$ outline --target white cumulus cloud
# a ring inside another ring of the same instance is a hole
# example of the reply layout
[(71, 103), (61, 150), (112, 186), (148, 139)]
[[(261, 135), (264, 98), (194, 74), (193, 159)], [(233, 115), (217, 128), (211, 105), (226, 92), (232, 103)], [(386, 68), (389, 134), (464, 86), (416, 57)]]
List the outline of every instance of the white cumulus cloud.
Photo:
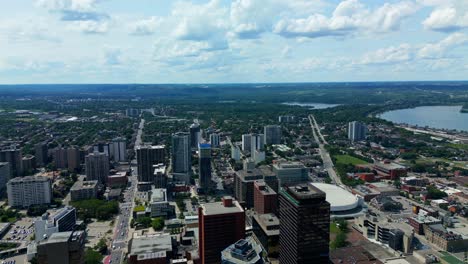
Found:
[(313, 38), (325, 36), (336, 36), (353, 34), (359, 31), (370, 32), (388, 32), (398, 30), (403, 20), (418, 10), (418, 5), (412, 2), (406, 1), (391, 4), (387, 3), (372, 11), (358, 0), (344, 0), (335, 9), (331, 17), (318, 13), (311, 14), (306, 18), (283, 18), (275, 25), (274, 32), (285, 37), (306, 37)]
[(163, 20), (162, 18), (153, 16), (147, 19), (142, 19), (130, 24), (130, 33), (134, 35), (150, 35), (154, 34), (161, 25)]

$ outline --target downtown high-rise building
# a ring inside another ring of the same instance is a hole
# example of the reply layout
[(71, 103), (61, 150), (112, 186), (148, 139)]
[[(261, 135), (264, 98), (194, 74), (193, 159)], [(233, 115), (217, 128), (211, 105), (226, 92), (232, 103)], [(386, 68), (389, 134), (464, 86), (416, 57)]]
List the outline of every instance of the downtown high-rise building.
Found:
[(0, 194), (4, 194), (5, 193), (6, 185), (11, 176), (10, 168), (10, 164), (7, 162), (0, 162)]
[(171, 157), (172, 167), (172, 171), (175, 173), (190, 173), (192, 164), (191, 157), (190, 134), (184, 132), (180, 132), (172, 135)]
[(0, 162), (7, 162), (10, 164), (10, 168), (11, 178), (22, 176), (23, 176), (22, 158), (22, 154), (20, 149), (7, 149), (0, 151)]
[(199, 175), (200, 187), (205, 191), (210, 188), (211, 180), (211, 145), (209, 144), (199, 144)]
[(80, 169), (81, 164), (80, 153), (80, 149), (77, 147), (69, 147), (71, 148), (67, 148), (66, 152), (67, 158), (66, 157), (67, 162), (67, 166), (69, 171), (73, 172)]
[(221, 252), (230, 245), (245, 237), (245, 212), (238, 202), (229, 197), (224, 197), (221, 202), (206, 203), (201, 205), (198, 210), (199, 228), (199, 251), (200, 259), (202, 264), (217, 264), (221, 263)]
[(279, 262), (283, 264), (310, 263), (329, 263), (329, 237), (330, 233), (329, 229), (330, 221), (330, 205), (326, 200), (326, 194), (311, 184), (306, 183), (298, 185), (281, 188), (279, 195), (280, 236), (279, 240), (280, 248), (280, 255)]
[(252, 135), (250, 134), (243, 134), (242, 137), (242, 149), (245, 153), (246, 151), (250, 152), (251, 150)]
[(7, 192), (8, 202), (9, 206), (14, 207), (28, 207), (32, 205), (50, 204), (52, 199), (52, 190), (51, 179), (47, 177), (39, 176), (27, 176), (25, 177), (17, 177), (12, 179), (8, 181), (7, 186)]
[(67, 149), (66, 148), (58, 147), (60, 148), (56, 148), (53, 152), (53, 160), (56, 168), (59, 169), (67, 169), (68, 167), (67, 153)]
[(189, 128), (190, 137), (190, 141), (191, 147), (192, 148), (196, 149), (198, 146), (200, 142), (201, 138), (201, 132), (200, 125), (197, 123), (193, 123)]
[(48, 161), (48, 147), (47, 142), (40, 142), (35, 145), (35, 152), (36, 162), (38, 166), (43, 167), (47, 165)]
[(257, 150), (264, 150), (265, 140), (264, 134), (251, 134), (251, 143), (250, 145), (251, 149), (250, 151), (251, 155)]
[(363, 123), (357, 121), (353, 121), (348, 124), (348, 139), (352, 141), (352, 142), (365, 140), (367, 132), (367, 126)]
[(211, 133), (209, 137), (210, 139), (210, 143), (213, 148), (218, 148), (220, 145), (220, 135), (216, 133)]
[(122, 162), (127, 161), (127, 155), (126, 142), (125, 138), (116, 138), (112, 140), (112, 141), (109, 145), (110, 154), (110, 158), (116, 162)]
[(86, 177), (87, 181), (97, 180), (101, 184), (106, 184), (109, 173), (109, 157), (106, 153), (100, 152), (93, 152), (85, 157), (85, 167)]
[(281, 140), (282, 136), (281, 126), (277, 125), (268, 125), (264, 127), (264, 131), (265, 143), (266, 145), (281, 144)]
[(166, 149), (164, 145), (158, 145), (154, 146), (150, 145), (142, 145), (138, 146), (136, 152), (137, 156), (138, 182), (153, 182), (154, 178), (154, 166), (160, 164), (166, 164)]

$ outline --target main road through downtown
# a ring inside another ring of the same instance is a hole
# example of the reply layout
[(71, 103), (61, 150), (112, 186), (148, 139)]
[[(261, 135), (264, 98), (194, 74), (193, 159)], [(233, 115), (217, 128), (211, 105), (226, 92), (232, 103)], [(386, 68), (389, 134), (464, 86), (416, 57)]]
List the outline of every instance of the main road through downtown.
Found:
[[(120, 212), (116, 222), (116, 225), (114, 231), (114, 237), (112, 243), (111, 249), (111, 254), (105, 259), (104, 263), (108, 264), (115, 263), (122, 263), (127, 246), (127, 242), (128, 234), (130, 226), (130, 221), (132, 214), (134, 203), (133, 199), (137, 190), (137, 173), (136, 160), (132, 160), (130, 165), (131, 171), (131, 175), (129, 178), (129, 185), (127, 189), (124, 194), (124, 202), (120, 204)], [(141, 138), (145, 120), (142, 119), (139, 126), (134, 146), (135, 146), (135, 152), (137, 147), (143, 142)]]

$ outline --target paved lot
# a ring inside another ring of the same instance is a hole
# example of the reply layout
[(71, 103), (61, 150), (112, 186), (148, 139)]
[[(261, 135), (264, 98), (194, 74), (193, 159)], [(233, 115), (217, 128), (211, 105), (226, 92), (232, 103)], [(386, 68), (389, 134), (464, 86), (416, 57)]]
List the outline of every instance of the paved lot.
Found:
[(101, 238), (106, 237), (104, 238), (109, 239), (112, 237), (113, 233), (112, 231), (113, 225), (111, 225), (111, 221), (104, 221), (102, 222), (95, 222), (88, 224), (88, 230), (87, 228), (88, 238), (88, 242), (87, 246), (92, 247), (93, 247), (98, 243)]
[(7, 259), (2, 259), (0, 263), (8, 263), (8, 261), (13, 261), (12, 264), (21, 264), (30, 263), (26, 261), (28, 260), (27, 259), (26, 254), (21, 254), (23, 255), (18, 255), (13, 257), (5, 258)]
[(26, 242), (30, 241), (34, 233), (34, 227), (32, 221), (34, 221), (30, 218), (25, 218), (23, 219), (18, 221), (14, 223), (11, 227), (9, 231), (2, 239), (5, 240), (10, 240), (16, 242)]

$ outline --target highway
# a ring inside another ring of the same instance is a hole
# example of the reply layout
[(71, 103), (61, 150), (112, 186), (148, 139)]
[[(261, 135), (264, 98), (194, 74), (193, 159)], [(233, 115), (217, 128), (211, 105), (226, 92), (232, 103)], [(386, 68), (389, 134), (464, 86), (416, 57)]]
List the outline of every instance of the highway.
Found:
[(309, 115), (309, 119), (314, 139), (317, 143), (319, 146), (319, 154), (320, 154), (323, 161), (323, 166), (324, 168), (327, 172), (333, 183), (334, 183), (339, 186), (344, 186), (340, 178), (335, 171), (333, 162), (328, 152), (325, 148), (325, 145), (328, 144), (321, 133), (320, 129), (313, 115)]
[[(133, 209), (134, 203), (133, 204), (134, 199), (137, 189), (137, 173), (136, 160), (132, 160), (130, 164), (131, 164), (131, 175), (129, 178), (129, 186), (124, 194), (124, 202), (120, 204), (120, 213), (117, 219), (111, 249), (111, 253), (109, 257), (103, 262), (107, 264), (116, 263), (122, 263), (127, 249), (127, 239), (129, 234), (130, 224), (130, 220), (132, 216)], [(140, 123), (135, 142), (135, 152), (137, 147), (143, 142), (141, 138), (145, 120), (143, 118)]]

